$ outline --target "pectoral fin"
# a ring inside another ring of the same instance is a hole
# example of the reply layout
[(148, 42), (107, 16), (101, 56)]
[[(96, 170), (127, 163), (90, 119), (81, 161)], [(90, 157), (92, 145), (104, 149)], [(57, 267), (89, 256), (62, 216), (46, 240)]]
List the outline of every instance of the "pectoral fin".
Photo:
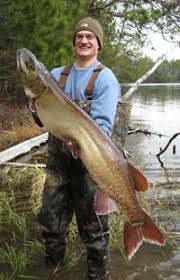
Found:
[(106, 193), (98, 189), (97, 191), (96, 189), (95, 200), (95, 211), (97, 215), (106, 215), (111, 213), (117, 210), (117, 206), (115, 201), (109, 197)]
[(148, 182), (145, 176), (136, 168), (131, 164), (128, 161), (128, 166), (133, 180), (135, 185), (135, 190), (139, 192), (143, 192), (147, 191), (148, 187)]
[(66, 144), (67, 148), (71, 153), (74, 159), (78, 159), (80, 154), (80, 149), (78, 145), (73, 143), (70, 141), (69, 140)]

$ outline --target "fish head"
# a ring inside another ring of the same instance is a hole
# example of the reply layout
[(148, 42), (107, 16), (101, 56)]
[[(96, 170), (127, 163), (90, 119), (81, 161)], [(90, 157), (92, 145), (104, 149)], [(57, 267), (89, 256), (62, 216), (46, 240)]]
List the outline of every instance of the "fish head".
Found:
[(47, 86), (45, 80), (43, 76), (43, 70), (45, 74), (47, 71), (43, 64), (39, 62), (32, 52), (31, 52), (25, 48), (21, 48), (23, 49), (18, 49), (16, 54), (17, 66), (18, 69), (23, 82), (24, 88), (25, 93), (28, 98), (32, 99), (36, 99), (41, 96), (44, 92), (44, 91)]

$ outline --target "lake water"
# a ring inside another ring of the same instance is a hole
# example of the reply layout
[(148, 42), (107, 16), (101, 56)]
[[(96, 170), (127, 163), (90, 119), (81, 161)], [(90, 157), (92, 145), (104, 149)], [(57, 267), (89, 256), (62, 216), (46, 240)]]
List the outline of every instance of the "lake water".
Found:
[[(137, 92), (133, 95), (131, 100), (132, 108), (130, 119), (130, 127), (135, 129), (146, 130), (152, 135), (146, 135), (142, 133), (131, 134), (127, 137), (126, 148), (130, 153), (132, 160), (143, 167), (144, 173), (150, 182), (154, 184), (158, 182), (180, 182), (180, 135), (175, 138), (168, 147), (166, 151), (161, 155), (159, 161), (156, 155), (160, 150), (160, 148), (164, 149), (171, 137), (180, 131), (180, 84), (174, 85), (151, 85), (141, 86)], [(180, 279), (180, 243), (177, 239), (177, 247), (169, 249), (168, 246), (162, 249), (149, 245), (140, 250), (133, 260), (131, 264), (126, 264), (129, 275), (125, 273), (121, 278), (116, 277), (113, 279), (127, 279), (125, 280), (136, 279), (140, 280), (147, 279), (171, 279), (175, 280)], [(153, 200), (153, 205), (152, 212), (159, 222), (164, 221), (168, 231), (180, 232), (180, 212), (179, 208), (180, 202), (180, 190), (179, 185), (175, 188), (167, 187), (156, 188), (156, 190), (150, 190), (146, 196)], [(119, 268), (121, 272), (119, 275), (124, 272)], [(160, 133), (162, 136), (158, 136)], [(158, 203), (160, 206), (158, 209)]]
[(180, 135), (175, 138), (164, 153), (160, 157), (164, 168), (161, 167), (161, 164), (156, 155), (160, 150), (160, 148), (164, 149), (171, 137), (176, 133), (180, 132), (180, 84), (175, 84), (174, 86), (170, 85), (158, 86), (160, 85), (152, 86), (141, 86), (137, 92), (133, 95), (131, 100), (132, 108), (130, 120), (130, 126), (135, 129), (147, 130), (152, 135), (147, 135), (140, 133), (129, 135), (126, 142), (126, 149), (131, 151), (132, 157), (135, 157), (137, 162), (141, 162), (145, 166), (144, 171), (150, 181), (162, 181), (167, 180), (167, 173), (169, 176), (169, 180), (179, 180), (180, 172)]

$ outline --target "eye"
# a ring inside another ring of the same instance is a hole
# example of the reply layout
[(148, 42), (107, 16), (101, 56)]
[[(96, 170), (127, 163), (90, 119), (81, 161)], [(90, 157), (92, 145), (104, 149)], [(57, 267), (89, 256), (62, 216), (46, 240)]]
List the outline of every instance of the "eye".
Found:
[(96, 37), (93, 35), (89, 34), (85, 36), (87, 37), (86, 38), (89, 40), (92, 40)]
[(77, 34), (76, 37), (78, 40), (81, 40), (84, 36), (85, 35)]
[(77, 41), (78, 40), (82, 40), (85, 36), (86, 39), (90, 41), (94, 39), (96, 36), (92, 34), (76, 34)]

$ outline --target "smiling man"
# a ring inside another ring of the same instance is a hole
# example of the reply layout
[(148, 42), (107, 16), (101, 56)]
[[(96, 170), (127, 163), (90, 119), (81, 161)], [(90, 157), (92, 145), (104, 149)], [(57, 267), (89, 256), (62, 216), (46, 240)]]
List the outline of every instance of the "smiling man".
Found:
[[(108, 216), (115, 208), (114, 203), (104, 194), (99, 191), (97, 185), (78, 157), (78, 151), (71, 146), (70, 150), (67, 144), (62, 142), (50, 134), (48, 147), (49, 151), (49, 157), (47, 165), (47, 172), (43, 195), (42, 207), (38, 215), (38, 222), (43, 225), (43, 237), (45, 241), (46, 251), (46, 258), (47, 264), (51, 263), (56, 264), (64, 259), (68, 227), (72, 219), (73, 214), (75, 213), (80, 236), (86, 247), (87, 251), (88, 279), (104, 280), (109, 279), (108, 252), (109, 228)], [(100, 63), (97, 58), (99, 50), (103, 48), (103, 32), (99, 22), (87, 16), (76, 25), (73, 37), (73, 44), (75, 49), (76, 57), (74, 64), (56, 68), (52, 72), (53, 75), (63, 89), (66, 95), (88, 113), (91, 117), (109, 137), (111, 137), (116, 113), (117, 106), (120, 95), (120, 87), (119, 83), (111, 70)]]
[[(73, 41), (75, 47), (76, 55), (76, 65), (79, 67), (87, 67), (96, 62), (97, 59), (98, 51), (101, 47), (103, 38), (103, 34), (100, 26), (98, 24), (96, 28), (97, 28), (96, 34), (90, 31), (94, 29), (90, 28), (89, 31), (85, 29), (81, 30), (80, 28), (88, 28), (88, 24), (83, 22), (85, 21), (83, 19), (82, 24), (78, 25), (76, 30), (77, 30), (74, 36)], [(90, 19), (87, 20), (90, 21)]]

